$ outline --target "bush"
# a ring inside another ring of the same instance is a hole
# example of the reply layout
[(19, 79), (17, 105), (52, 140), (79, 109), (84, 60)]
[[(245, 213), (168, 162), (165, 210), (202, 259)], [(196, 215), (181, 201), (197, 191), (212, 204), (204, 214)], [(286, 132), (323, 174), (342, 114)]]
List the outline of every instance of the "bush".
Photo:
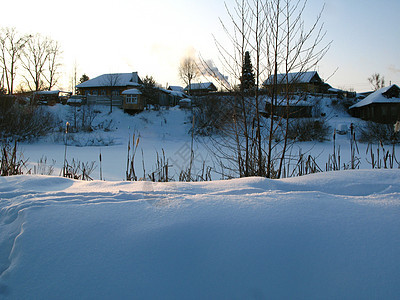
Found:
[(206, 136), (220, 131), (227, 123), (231, 121), (229, 117), (233, 115), (230, 112), (230, 106), (226, 98), (210, 95), (209, 96), (199, 97), (195, 99), (193, 111), (194, 119), (194, 130), (195, 134), (202, 135)]
[(19, 175), (23, 174), (22, 168), (25, 168), (26, 161), (21, 158), (21, 153), (18, 157), (17, 144), (15, 140), (12, 142), (3, 144), (0, 149), (0, 176), (6, 176)]
[(29, 140), (47, 134), (51, 129), (55, 127), (56, 122), (55, 119), (51, 113), (47, 111), (43, 107), (39, 107), (19, 104), (16, 97), (10, 96), (0, 96), (0, 139), (13, 138), (17, 140)]
[(288, 132), (288, 138), (292, 140), (301, 141), (319, 141), (321, 142), (327, 140), (330, 133), (330, 127), (326, 123), (324, 119), (292, 119), (289, 125)]
[(94, 110), (92, 106), (86, 105), (84, 105), (79, 107), (75, 106), (70, 107), (68, 115), (68, 119), (70, 120), (71, 128), (70, 127), (71, 132), (90, 132), (94, 130), (93, 125), (93, 123), (96, 117), (99, 113), (98, 111)]
[(373, 142), (392, 143), (399, 143), (400, 139), (399, 133), (394, 133), (394, 126), (391, 124), (384, 124), (376, 123), (371, 121), (367, 122), (365, 126), (358, 129), (359, 139), (362, 142), (375, 143)]

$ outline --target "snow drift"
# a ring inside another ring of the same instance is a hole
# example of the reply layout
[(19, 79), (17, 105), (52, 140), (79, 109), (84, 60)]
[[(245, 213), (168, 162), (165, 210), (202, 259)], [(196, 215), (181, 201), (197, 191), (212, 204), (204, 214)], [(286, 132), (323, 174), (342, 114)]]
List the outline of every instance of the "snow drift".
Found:
[(400, 170), (358, 170), (315, 174), (298, 178), (275, 180), (252, 178), (204, 183), (95, 182), (80, 182), (58, 177), (34, 176), (17, 176), (0, 179), (0, 298), (11, 299), (348, 299), (395, 299), (400, 293)]

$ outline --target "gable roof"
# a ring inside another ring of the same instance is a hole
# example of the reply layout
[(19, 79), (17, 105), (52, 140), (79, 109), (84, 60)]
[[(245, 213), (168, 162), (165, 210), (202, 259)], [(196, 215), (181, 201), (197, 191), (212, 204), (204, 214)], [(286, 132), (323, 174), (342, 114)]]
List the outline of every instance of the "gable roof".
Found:
[(375, 103), (400, 103), (400, 88), (395, 84), (392, 85), (387, 87), (385, 87), (380, 89), (374, 92), (359, 102), (353, 105), (348, 109), (351, 109), (361, 107)]
[(139, 77), (137, 72), (133, 72), (131, 73), (119, 73), (105, 74), (101, 75), (89, 80), (77, 85), (76, 88), (87, 88), (116, 86), (120, 87), (133, 86), (139, 86), (142, 82)]
[[(190, 84), (190, 89), (191, 91), (202, 90), (217, 91), (217, 89), (213, 83), (211, 82), (208, 82), (204, 83), (194, 83)], [(187, 91), (189, 90), (189, 86), (188, 86), (183, 90)]]
[[(310, 71), (308, 72), (299, 72), (289, 73), (287, 74), (288, 82), (291, 83), (305, 83), (322, 82), (322, 80), (318, 74), (317, 71)], [(277, 83), (280, 84), (285, 84), (286, 82), (286, 74), (277, 74)], [(262, 84), (265, 85), (270, 85), (274, 83), (274, 75), (272, 75)]]
[(179, 86), (170, 86), (169, 85), (168, 90), (179, 92), (183, 92), (184, 91), (183, 87)]

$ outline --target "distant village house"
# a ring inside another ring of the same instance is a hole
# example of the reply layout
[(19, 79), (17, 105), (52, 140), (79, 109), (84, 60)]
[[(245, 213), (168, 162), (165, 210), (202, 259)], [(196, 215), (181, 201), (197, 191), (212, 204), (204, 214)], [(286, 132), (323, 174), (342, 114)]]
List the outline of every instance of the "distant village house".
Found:
[(123, 99), (122, 92), (129, 89), (141, 87), (142, 81), (136, 72), (131, 73), (120, 73), (104, 74), (89, 80), (77, 85), (76, 87), (80, 94), (86, 96), (88, 103), (107, 104), (112, 100), (113, 102), (113, 106), (123, 106)]
[(283, 74), (278, 74), (276, 80), (277, 85), (274, 86), (276, 76), (272, 75), (263, 83), (263, 87), (267, 90), (268, 93), (272, 93), (274, 88), (276, 88), (275, 92), (279, 94), (286, 92), (287, 88), (289, 93), (327, 93), (329, 88), (332, 87), (328, 84), (324, 83), (316, 71), (309, 72), (302, 72)]
[(211, 92), (216, 92), (217, 90), (216, 86), (211, 82), (207, 82), (205, 83), (193, 83), (184, 88), (184, 91), (187, 93), (192, 96), (201, 96), (209, 94)]
[(393, 85), (380, 89), (374, 92), (359, 102), (353, 105), (349, 109), (352, 116), (367, 120), (382, 123), (391, 123), (393, 124), (400, 120), (400, 89), (397, 85), (393, 84)]

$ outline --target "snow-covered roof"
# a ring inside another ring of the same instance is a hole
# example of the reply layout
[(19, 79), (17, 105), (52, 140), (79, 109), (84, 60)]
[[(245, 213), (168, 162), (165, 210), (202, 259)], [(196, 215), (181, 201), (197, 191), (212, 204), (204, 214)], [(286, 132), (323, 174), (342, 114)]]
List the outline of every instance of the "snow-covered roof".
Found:
[[(372, 104), (373, 103), (400, 103), (400, 88), (395, 84), (393, 84), (393, 85), (382, 88), (376, 91), (369, 95), (359, 102), (351, 106), (350, 109), (361, 107)], [(392, 95), (392, 93), (397, 94), (394, 98)]]
[(67, 104), (70, 103), (82, 103), (83, 101), (83, 99), (81, 98), (70, 98), (67, 100)]
[[(307, 72), (301, 72), (289, 73), (287, 74), (288, 82), (291, 83), (310, 83), (315, 79), (318, 81), (322, 81), (321, 79), (316, 71), (311, 71)], [(282, 84), (286, 83), (286, 74), (278, 74), (277, 76), (277, 80), (278, 84)], [(264, 85), (269, 85), (273, 83), (275, 75), (271, 75), (264, 83)]]
[(183, 91), (170, 91), (170, 93), (172, 96), (181, 97), (183, 98), (187, 96)]
[[(194, 83), (190, 84), (190, 90), (194, 91), (195, 90), (216, 90), (216, 89), (215, 85), (211, 82), (207, 82), (203, 83)], [(189, 90), (189, 86), (188, 86), (183, 90), (187, 91)]]
[(58, 90), (55, 90), (51, 91), (39, 91), (35, 92), (35, 94), (42, 95), (57, 95), (61, 92)]
[(110, 86), (117, 86), (121, 87), (132, 86), (138, 86), (142, 83), (136, 71), (131, 73), (120, 73), (104, 74), (89, 80), (77, 85), (76, 87), (79, 88), (105, 87)]
[(180, 86), (170, 86), (169, 85), (168, 90), (179, 92), (183, 92), (184, 90), (184, 88)]
[(123, 95), (140, 95), (142, 94), (140, 90), (136, 89), (132, 88), (134, 89), (129, 89), (122, 92)]
[(343, 90), (335, 88), (329, 88), (328, 91), (331, 92), (336, 93), (343, 92)]

